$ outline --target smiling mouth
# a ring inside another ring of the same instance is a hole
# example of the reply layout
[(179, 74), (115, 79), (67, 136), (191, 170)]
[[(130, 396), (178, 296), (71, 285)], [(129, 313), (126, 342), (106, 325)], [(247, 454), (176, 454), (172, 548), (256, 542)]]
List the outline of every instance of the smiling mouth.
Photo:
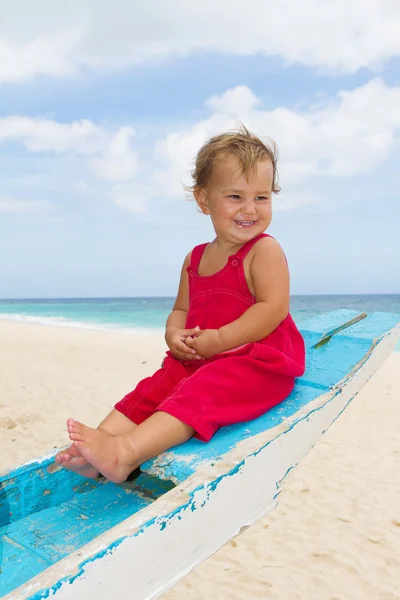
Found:
[(235, 224), (240, 227), (247, 228), (249, 228), (253, 226), (256, 222), (257, 221), (244, 220), (242, 221), (234, 220)]

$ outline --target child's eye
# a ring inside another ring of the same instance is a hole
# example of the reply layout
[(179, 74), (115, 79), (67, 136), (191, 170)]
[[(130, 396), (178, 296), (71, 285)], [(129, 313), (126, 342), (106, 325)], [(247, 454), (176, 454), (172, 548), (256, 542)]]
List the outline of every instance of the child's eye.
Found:
[(257, 200), (261, 201), (268, 200), (268, 198), (264, 196), (260, 196), (256, 197), (256, 201)]
[(230, 198), (236, 199), (240, 199), (240, 196), (235, 194), (229, 195)]

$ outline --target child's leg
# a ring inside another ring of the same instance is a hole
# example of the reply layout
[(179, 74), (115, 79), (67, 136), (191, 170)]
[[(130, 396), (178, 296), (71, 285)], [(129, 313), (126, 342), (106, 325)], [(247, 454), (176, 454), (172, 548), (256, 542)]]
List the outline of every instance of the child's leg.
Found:
[(192, 437), (195, 432), (193, 428), (167, 413), (160, 411), (155, 413), (138, 426), (123, 434), (114, 436), (104, 431), (90, 428), (76, 421), (72, 421), (69, 427), (69, 436), (74, 442), (83, 457), (104, 476), (115, 483), (120, 483), (126, 480), (130, 473), (147, 460), (174, 446), (183, 443)]
[[(98, 470), (92, 466), (80, 452), (76, 445), (72, 444), (69, 448), (58, 453), (55, 458), (56, 462), (67, 469), (90, 478), (96, 478), (99, 474)], [(118, 435), (126, 433), (137, 426), (130, 419), (114, 408), (99, 425), (97, 429), (105, 432), (111, 435)], [(68, 430), (73, 419), (67, 419)]]
[[(128, 394), (117, 404), (118, 410), (114, 409), (99, 425), (97, 430), (110, 435), (122, 435), (136, 428), (135, 422), (141, 423), (152, 415), (162, 400), (169, 395), (174, 388), (182, 379), (187, 378), (189, 373), (183, 364), (172, 357), (167, 356), (164, 362), (164, 366), (156, 372), (153, 376), (146, 378), (140, 382), (133, 391)], [(73, 444), (68, 448), (56, 456), (56, 462), (64, 467), (87, 477), (97, 477), (99, 473), (97, 469), (93, 467), (77, 446)], [(69, 418), (67, 422), (69, 434), (71, 432), (71, 423), (75, 421)]]

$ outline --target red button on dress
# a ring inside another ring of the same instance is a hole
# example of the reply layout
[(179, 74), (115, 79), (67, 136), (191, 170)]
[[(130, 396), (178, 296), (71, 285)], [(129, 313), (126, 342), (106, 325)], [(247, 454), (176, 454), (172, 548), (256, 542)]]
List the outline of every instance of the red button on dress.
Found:
[[(138, 425), (157, 410), (167, 412), (195, 429), (195, 437), (208, 442), (219, 427), (257, 418), (285, 399), (293, 390), (295, 379), (305, 372), (305, 352), (304, 341), (290, 314), (288, 315), (272, 333), (258, 342), (245, 344), (208, 359), (196, 361), (179, 361), (168, 351), (162, 367), (152, 376), (141, 381), (133, 392), (126, 395), (115, 407)], [(256, 301), (248, 288), (243, 268), (243, 260), (253, 245), (268, 234), (261, 234), (241, 247), (239, 251), (230, 258), (224, 268), (211, 276), (199, 276), (198, 267), (207, 243), (193, 248), (189, 268), (189, 309), (186, 322), (186, 328), (217, 329), (238, 319)]]

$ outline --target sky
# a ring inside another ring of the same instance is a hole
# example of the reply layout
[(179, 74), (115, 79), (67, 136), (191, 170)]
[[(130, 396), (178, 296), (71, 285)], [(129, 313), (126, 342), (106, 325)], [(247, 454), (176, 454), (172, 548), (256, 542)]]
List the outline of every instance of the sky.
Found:
[(273, 198), (274, 218), (268, 232), (279, 240), (289, 260), (292, 294), (359, 294), (400, 293), (400, 6), (397, 0), (336, 0), (333, 4), (312, 0), (247, 0), (241, 3), (224, 0), (131, 2), (127, 0), (70, 0), (65, 4), (48, 0), (16, 0), (0, 3), (0, 298), (174, 296), (184, 256), (196, 245), (214, 239), (209, 217), (200, 214), (182, 186), (191, 183), (190, 173), (197, 150), (211, 136), (244, 124), (262, 138), (272, 139), (278, 144), (281, 193)]

